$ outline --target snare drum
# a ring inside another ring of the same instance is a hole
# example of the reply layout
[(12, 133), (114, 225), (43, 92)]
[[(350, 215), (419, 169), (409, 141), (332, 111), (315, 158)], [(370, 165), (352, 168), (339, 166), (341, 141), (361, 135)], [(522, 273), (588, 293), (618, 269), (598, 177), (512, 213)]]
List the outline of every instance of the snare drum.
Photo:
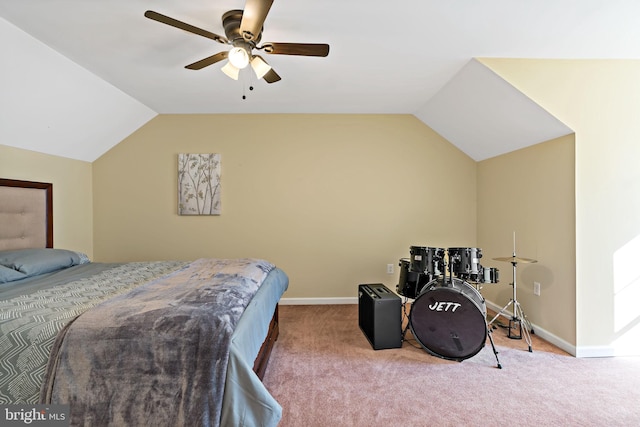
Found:
[(474, 282), (478, 282), (482, 280), (483, 276), (482, 266), (480, 265), (479, 260), (482, 256), (482, 249), (478, 248), (449, 248), (448, 251), (451, 275), (456, 274), (456, 276), (464, 280), (469, 280)]
[(396, 288), (398, 293), (399, 294), (405, 297), (415, 299), (423, 288), (432, 278), (428, 275), (423, 274), (416, 272), (410, 271), (410, 261), (406, 258), (402, 258), (399, 263), (400, 269), (400, 273), (399, 282)]
[(419, 276), (419, 273), (413, 272), (409, 270), (409, 266), (410, 262), (408, 258), (403, 258), (399, 260), (400, 271), (399, 282), (397, 286), (397, 290), (399, 294), (406, 297), (415, 298), (416, 294), (416, 287)]
[(446, 359), (460, 361), (476, 355), (484, 346), (487, 337), (486, 308), (484, 300), (478, 291), (466, 282), (453, 277), (450, 281), (444, 282), (440, 279), (434, 280), (427, 284), (412, 305), (409, 320), (412, 334), (417, 341), (425, 350), (434, 355)]

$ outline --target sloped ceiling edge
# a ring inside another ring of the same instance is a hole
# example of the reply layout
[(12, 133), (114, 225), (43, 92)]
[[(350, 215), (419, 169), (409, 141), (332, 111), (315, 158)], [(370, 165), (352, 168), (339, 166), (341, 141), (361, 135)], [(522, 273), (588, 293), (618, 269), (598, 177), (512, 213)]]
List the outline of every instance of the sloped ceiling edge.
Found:
[(413, 114), (420, 120), (475, 160), (479, 161), (569, 134), (574, 132), (563, 123), (479, 61), (472, 59), (439, 91)]
[(0, 103), (0, 143), (6, 145), (53, 155), (91, 162), (96, 159), (158, 114), (157, 113), (103, 80), (79, 66), (0, 17), (0, 38), (12, 42), (0, 44), (0, 55), (6, 59), (0, 69), (0, 91), (4, 100)]

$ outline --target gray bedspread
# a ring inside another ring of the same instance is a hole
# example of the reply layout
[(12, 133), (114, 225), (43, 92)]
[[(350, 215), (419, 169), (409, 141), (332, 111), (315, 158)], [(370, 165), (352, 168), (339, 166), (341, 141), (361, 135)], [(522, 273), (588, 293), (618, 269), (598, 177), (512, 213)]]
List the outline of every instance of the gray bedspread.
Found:
[(273, 265), (265, 261), (244, 259), (236, 260), (200, 259), (175, 272), (105, 302), (81, 315), (59, 334), (52, 350), (41, 398), (45, 403), (70, 403), (71, 419), (73, 425), (129, 425), (206, 426), (219, 425), (231, 335), (242, 313)]
[(171, 272), (187, 264), (186, 262), (170, 261), (159, 261), (155, 262), (139, 262), (124, 264), (86, 264), (20, 281), (3, 287), (0, 297), (0, 404), (38, 403), (39, 395), (49, 354), (57, 334), (70, 321), (83, 312), (116, 295), (127, 292), (134, 288)]

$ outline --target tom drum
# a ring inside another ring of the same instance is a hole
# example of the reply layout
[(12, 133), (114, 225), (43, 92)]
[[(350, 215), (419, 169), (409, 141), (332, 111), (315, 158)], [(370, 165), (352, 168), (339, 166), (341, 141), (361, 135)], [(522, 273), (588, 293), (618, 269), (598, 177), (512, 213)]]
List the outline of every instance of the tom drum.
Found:
[(444, 258), (444, 249), (440, 248), (416, 246), (410, 246), (410, 271), (429, 275), (434, 278), (442, 273)]
[(483, 267), (482, 281), (480, 282), (485, 283), (494, 283), (494, 284), (499, 282), (499, 269), (491, 267)]
[(478, 282), (482, 281), (482, 267), (479, 261), (482, 256), (482, 250), (479, 248), (449, 248), (448, 251), (450, 267), (451, 273), (464, 280), (469, 280), (474, 282)]

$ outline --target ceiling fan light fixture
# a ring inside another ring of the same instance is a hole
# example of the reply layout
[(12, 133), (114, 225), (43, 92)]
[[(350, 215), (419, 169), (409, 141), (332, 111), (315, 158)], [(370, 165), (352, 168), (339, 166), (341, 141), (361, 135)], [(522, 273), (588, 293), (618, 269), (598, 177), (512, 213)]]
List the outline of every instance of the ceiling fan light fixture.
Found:
[(240, 70), (237, 68), (229, 61), (221, 69), (227, 76), (235, 80), (238, 80)]
[(206, 30), (153, 11), (149, 10), (144, 13), (145, 17), (190, 33), (204, 37), (225, 45), (230, 45), (232, 49), (217, 53), (185, 66), (186, 69), (199, 70), (227, 59), (227, 63), (221, 68), (225, 74), (234, 80), (238, 80), (240, 71), (251, 64), (253, 70), (259, 79), (263, 79), (267, 83), (274, 83), (282, 79), (269, 64), (260, 57), (256, 58), (252, 53), (254, 49), (263, 50), (266, 54), (320, 57), (326, 57), (329, 52), (329, 44), (305, 43), (268, 43), (258, 46), (262, 39), (263, 25), (271, 6), (274, 0), (246, 0), (245, 10), (238, 9), (230, 10), (223, 14), (222, 21), (226, 37), (221, 36)]
[(265, 62), (262, 58), (258, 56), (254, 56), (251, 62), (251, 66), (255, 73), (258, 79), (261, 79), (273, 68)]
[(229, 61), (235, 68), (239, 69), (243, 69), (248, 65), (250, 60), (249, 55), (246, 49), (242, 47), (234, 47), (229, 51), (228, 56)]

